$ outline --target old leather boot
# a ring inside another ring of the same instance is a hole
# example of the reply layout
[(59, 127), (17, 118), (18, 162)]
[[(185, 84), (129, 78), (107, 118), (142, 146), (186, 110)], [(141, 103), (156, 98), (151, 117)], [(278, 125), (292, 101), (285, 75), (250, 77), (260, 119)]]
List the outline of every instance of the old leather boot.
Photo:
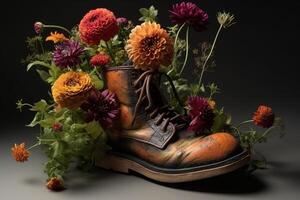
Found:
[(167, 182), (181, 182), (197, 180), (230, 172), (235, 170), (243, 166), (248, 163), (250, 157), (248, 152), (241, 150), (237, 140), (231, 134), (225, 133), (217, 133), (206, 136), (194, 136), (194, 134), (186, 130), (187, 122), (184, 117), (164, 106), (162, 97), (159, 92), (158, 86), (154, 83), (159, 76), (158, 72), (150, 71), (139, 71), (130, 66), (109, 67), (105, 73), (108, 89), (116, 93), (120, 103), (120, 119), (108, 133), (112, 150), (108, 153), (104, 159), (97, 161), (97, 165), (104, 168), (125, 173), (134, 171), (156, 181)]

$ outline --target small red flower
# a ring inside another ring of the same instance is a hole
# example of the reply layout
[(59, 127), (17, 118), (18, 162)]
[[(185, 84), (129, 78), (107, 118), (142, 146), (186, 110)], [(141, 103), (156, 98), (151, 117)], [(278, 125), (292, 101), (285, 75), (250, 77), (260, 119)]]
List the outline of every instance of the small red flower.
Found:
[(96, 54), (98, 55), (94, 55), (90, 60), (90, 64), (95, 67), (101, 67), (105, 66), (110, 63), (111, 60), (109, 56), (105, 54)]
[(48, 181), (46, 185), (47, 188), (54, 191), (59, 191), (64, 189), (63, 182), (63, 181), (55, 177), (54, 177), (49, 180)]
[(52, 125), (52, 129), (56, 132), (58, 132), (62, 131), (63, 126), (62, 125), (61, 123), (55, 123)]
[(254, 114), (252, 120), (253, 118), (254, 124), (255, 124), (264, 128), (270, 128), (274, 123), (275, 115), (272, 110), (272, 108), (262, 105), (260, 105), (257, 110)]
[(86, 43), (90, 45), (98, 45), (100, 42), (100, 40), (108, 41), (109, 40), (117, 34), (119, 30), (119, 28), (116, 17), (115, 17), (114, 13), (109, 10), (102, 8), (97, 8), (99, 9), (92, 10), (87, 13), (80, 22), (79, 27), (79, 31), (81, 40)]

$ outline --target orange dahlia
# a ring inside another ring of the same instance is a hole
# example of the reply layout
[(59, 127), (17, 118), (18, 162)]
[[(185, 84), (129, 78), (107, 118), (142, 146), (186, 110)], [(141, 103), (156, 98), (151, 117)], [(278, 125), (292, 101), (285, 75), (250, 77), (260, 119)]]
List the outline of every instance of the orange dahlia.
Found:
[(62, 108), (76, 109), (77, 108), (85, 101), (93, 87), (91, 78), (88, 73), (83, 72), (79, 72), (71, 71), (63, 74), (56, 80), (52, 87), (52, 94), (55, 102)]
[(255, 113), (254, 112), (253, 118), (252, 118), (255, 124), (264, 128), (270, 128), (274, 123), (275, 116), (272, 110), (272, 108), (262, 105), (261, 106), (260, 105)]
[(25, 148), (25, 143), (24, 143), (17, 145), (16, 143), (12, 149), (11, 147), (12, 156), (14, 157), (17, 162), (23, 162), (27, 161), (30, 155), (29, 151)]
[(86, 43), (90, 45), (98, 45), (100, 42), (100, 40), (108, 41), (109, 40), (117, 34), (119, 30), (119, 28), (116, 17), (115, 17), (114, 13), (107, 9), (101, 8), (97, 8), (99, 9), (92, 10), (87, 13), (80, 22), (79, 27), (79, 31), (81, 40)]
[(54, 177), (50, 179), (49, 179), (46, 185), (47, 188), (54, 191), (59, 191), (64, 189), (63, 182), (63, 181), (55, 177)]
[(55, 31), (54, 33), (52, 32), (49, 34), (51, 35), (46, 38), (46, 41), (54, 41), (52, 42), (57, 43), (62, 42), (67, 40), (69, 39), (65, 37), (63, 33), (59, 33)]
[(173, 54), (173, 41), (165, 29), (161, 28), (160, 25), (154, 22), (146, 22), (134, 28), (129, 36), (128, 43), (126, 47), (126, 50), (130, 59), (131, 59), (134, 64), (135, 68), (144, 69), (142, 70), (153, 69), (158, 69), (162, 65), (166, 66), (170, 64), (172, 60)]

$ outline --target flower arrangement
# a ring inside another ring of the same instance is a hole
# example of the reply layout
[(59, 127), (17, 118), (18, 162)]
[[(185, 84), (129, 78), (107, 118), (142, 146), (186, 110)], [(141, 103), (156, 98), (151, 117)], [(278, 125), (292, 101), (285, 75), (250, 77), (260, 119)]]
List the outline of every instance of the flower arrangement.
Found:
[[(203, 81), (205, 72), (210, 71), (216, 66), (213, 58), (217, 41), (221, 32), (235, 24), (235, 18), (232, 14), (225, 12), (220, 12), (216, 15), (219, 26), (212, 44), (201, 40), (199, 47), (190, 51), (190, 35), (191, 29), (198, 32), (205, 31), (208, 27), (209, 15), (194, 3), (188, 2), (182, 2), (172, 6), (169, 11), (172, 26), (164, 28), (160, 25), (157, 19), (158, 11), (153, 7), (140, 9), (141, 17), (141, 24), (136, 25), (131, 21), (123, 17), (117, 18), (113, 12), (104, 8), (99, 8), (89, 11), (75, 27), (71, 30), (55, 25), (47, 25), (41, 22), (35, 22), (34, 27), (36, 35), (27, 39), (30, 53), (24, 61), (27, 65), (27, 71), (35, 68), (42, 80), (48, 84), (52, 94), (48, 100), (41, 100), (33, 104), (25, 103), (21, 100), (17, 102), (17, 106), (20, 110), (25, 106), (35, 113), (34, 120), (27, 126), (31, 127), (40, 126), (41, 130), (36, 144), (27, 148), (25, 144), (15, 144), (11, 152), (17, 162), (24, 162), (28, 160), (32, 148), (42, 146), (48, 158), (44, 170), (48, 177), (46, 187), (52, 190), (60, 190), (64, 188), (63, 179), (72, 162), (76, 160), (80, 167), (93, 166), (95, 159), (104, 155), (110, 148), (107, 142), (106, 130), (111, 127), (114, 122), (119, 116), (119, 103), (115, 94), (106, 88), (103, 71), (108, 66), (117, 66), (132, 63), (137, 70), (157, 70), (165, 73), (170, 77), (178, 92), (180, 101), (178, 102), (171, 91), (172, 87), (168, 81), (164, 83), (165, 89), (169, 95), (168, 100), (170, 106), (186, 116), (189, 121), (188, 129), (198, 135), (224, 131), (231, 133), (239, 139), (243, 147), (249, 150), (254, 154), (254, 144), (265, 142), (272, 131), (277, 128), (282, 129), (282, 121), (273, 113), (272, 108), (262, 105), (254, 113), (252, 119), (234, 125), (231, 121), (231, 117), (214, 100), (215, 94), (219, 93), (219, 88), (215, 83), (207, 84)], [(196, 82), (189, 82), (183, 75), (190, 57), (194, 57)], [(253, 167), (261, 167), (261, 160), (253, 160)], [(181, 37), (185, 30), (185, 38)], [(257, 130), (253, 127), (262, 127)]]

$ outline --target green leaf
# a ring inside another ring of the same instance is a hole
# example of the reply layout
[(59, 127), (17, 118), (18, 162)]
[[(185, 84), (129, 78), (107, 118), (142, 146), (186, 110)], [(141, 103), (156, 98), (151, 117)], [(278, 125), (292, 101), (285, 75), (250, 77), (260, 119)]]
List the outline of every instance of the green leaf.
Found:
[(157, 20), (158, 10), (154, 8), (156, 7), (152, 6), (149, 9), (145, 8), (143, 8), (139, 9), (139, 11), (142, 16), (142, 17), (139, 18), (139, 21), (152, 22), (158, 21)]
[(42, 99), (42, 100), (34, 104), (32, 108), (30, 109), (31, 111), (42, 112), (46, 112), (49, 107), (46, 101)]
[(48, 127), (52, 127), (52, 126), (55, 122), (55, 118), (53, 118), (49, 117), (49, 118), (44, 119), (39, 122), (40, 126), (45, 128)]
[(38, 114), (37, 112), (34, 118), (31, 122), (31, 123), (26, 126), (30, 127), (33, 127), (39, 124), (40, 122), (43, 117), (43, 115), (42, 114), (38, 112)]
[(40, 76), (42, 80), (47, 82), (47, 80), (50, 76), (49, 73), (45, 72), (47, 71), (36, 69), (38, 70), (36, 70), (39, 75)]
[(228, 115), (223, 112), (223, 110), (216, 112), (215, 115), (214, 122), (212, 128), (212, 132), (216, 133), (217, 132), (224, 131), (225, 126), (230, 124), (231, 120), (231, 116)]
[(50, 69), (51, 67), (52, 66), (44, 62), (40, 61), (35, 61), (27, 65), (27, 71), (29, 71), (32, 67), (36, 66), (40, 66), (45, 67)]
[(93, 74), (95, 75), (91, 75), (92, 81), (93, 84), (95, 88), (99, 90), (102, 89), (103, 89), (104, 85), (104, 81), (100, 79), (97, 75)]
[(140, 8), (139, 11), (142, 16), (144, 16), (148, 15), (148, 9), (144, 8)]
[(99, 122), (94, 121), (89, 123), (88, 123), (85, 128), (87, 132), (87, 133), (91, 135), (93, 139), (95, 139), (99, 136), (104, 133), (103, 129), (102, 128), (99, 123)]

